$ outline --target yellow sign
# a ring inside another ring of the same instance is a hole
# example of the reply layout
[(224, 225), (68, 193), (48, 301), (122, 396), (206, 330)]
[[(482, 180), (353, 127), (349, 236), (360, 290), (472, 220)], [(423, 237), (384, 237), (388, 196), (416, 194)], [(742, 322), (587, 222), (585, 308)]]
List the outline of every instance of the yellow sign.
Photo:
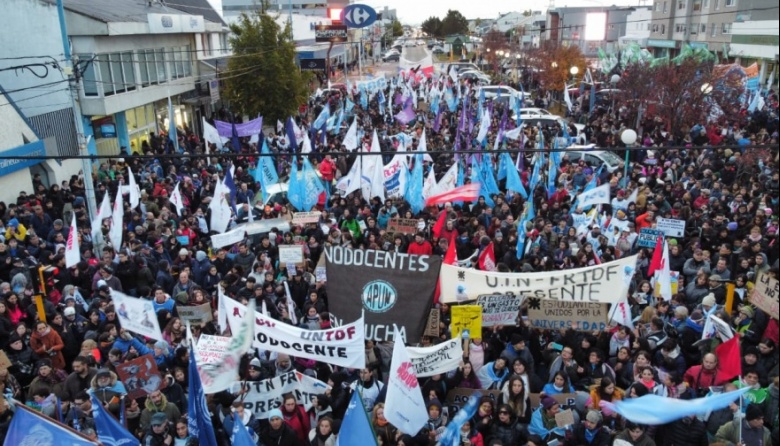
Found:
[(479, 305), (457, 305), (451, 307), (451, 324), (452, 338), (460, 337), (462, 331), (467, 331), (469, 338), (482, 338), (482, 307)]

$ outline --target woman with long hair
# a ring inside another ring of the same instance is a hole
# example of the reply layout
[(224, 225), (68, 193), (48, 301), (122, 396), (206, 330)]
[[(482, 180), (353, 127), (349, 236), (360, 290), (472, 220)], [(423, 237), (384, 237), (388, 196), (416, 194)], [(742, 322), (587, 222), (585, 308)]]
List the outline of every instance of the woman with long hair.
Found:
[(163, 338), (171, 347), (176, 348), (181, 342), (184, 339), (186, 330), (181, 321), (178, 317), (172, 317), (168, 322), (163, 330)]
[(333, 419), (329, 416), (324, 416), (317, 422), (317, 426), (309, 432), (309, 436), (310, 446), (335, 446), (336, 442), (336, 437), (333, 431)]
[(448, 380), (448, 387), (452, 388), (461, 387), (459, 388), (479, 389), (481, 388), (481, 384), (474, 371), (471, 362), (466, 359), (457, 369), (454, 376)]
[(22, 309), (20, 304), (18, 295), (12, 291), (5, 299), (5, 304), (7, 316), (12, 324), (17, 324), (21, 321), (27, 318), (26, 312)]
[(589, 399), (586, 404), (587, 407), (597, 411), (601, 411), (604, 418), (604, 425), (612, 428), (618, 419), (618, 415), (600, 406), (600, 401), (612, 402), (619, 401), (624, 398), (624, 392), (616, 386), (613, 380), (608, 377), (604, 377), (599, 384), (591, 387)]
[(39, 320), (35, 325), (35, 330), (31, 337), (30, 346), (36, 354), (41, 357), (50, 359), (54, 368), (62, 370), (66, 367), (65, 360), (62, 351), (65, 347), (62, 339), (56, 331), (45, 322)]
[(544, 386), (540, 394), (542, 396), (547, 396), (565, 393), (570, 393), (573, 391), (571, 385), (569, 377), (566, 372), (561, 370), (555, 373), (552, 380)]
[(525, 425), (530, 424), (531, 410), (531, 406), (529, 394), (524, 381), (519, 375), (512, 375), (502, 389), (499, 399), (499, 404), (507, 404), (512, 410), (513, 418), (517, 418), (519, 422)]
[(377, 439), (380, 445), (387, 446), (396, 444), (396, 435), (398, 431), (384, 416), (384, 403), (377, 403), (372, 410), (371, 424), (375, 434), (377, 435)]

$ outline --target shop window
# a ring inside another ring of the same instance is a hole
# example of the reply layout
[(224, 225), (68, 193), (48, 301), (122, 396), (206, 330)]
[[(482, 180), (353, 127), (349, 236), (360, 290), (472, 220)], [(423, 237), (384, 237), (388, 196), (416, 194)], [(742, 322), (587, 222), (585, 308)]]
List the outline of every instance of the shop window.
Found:
[(126, 90), (129, 91), (135, 90), (136, 86), (135, 66), (132, 52), (124, 52), (121, 54), (122, 60), (122, 64), (124, 80), (126, 86)]
[(155, 60), (157, 72), (157, 83), (163, 83), (167, 82), (167, 74), (165, 52), (164, 48), (159, 49), (154, 50), (155, 54)]
[(82, 78), (82, 84), (85, 96), (99, 96), (98, 84), (96, 74), (95, 61), (89, 62), (93, 55), (83, 54), (78, 56), (80, 62), (82, 62), (85, 66)]

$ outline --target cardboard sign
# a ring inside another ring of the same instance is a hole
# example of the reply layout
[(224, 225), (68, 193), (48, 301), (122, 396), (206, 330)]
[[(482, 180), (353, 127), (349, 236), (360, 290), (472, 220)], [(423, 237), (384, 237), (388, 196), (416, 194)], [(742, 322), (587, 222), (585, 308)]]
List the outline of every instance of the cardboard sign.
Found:
[(750, 300), (752, 304), (769, 314), (773, 319), (778, 319), (778, 301), (780, 294), (779, 281), (770, 277), (768, 273), (760, 273), (756, 279), (755, 285)]
[(199, 365), (206, 364), (214, 364), (222, 362), (225, 356), (228, 352), (231, 341), (231, 337), (226, 337), (202, 334), (198, 339), (197, 348), (198, 357), (197, 358)]
[(648, 228), (641, 228), (637, 241), (637, 245), (640, 247), (651, 248), (656, 248), (658, 238), (664, 236), (664, 233), (660, 230)]
[(528, 316), (535, 328), (556, 330), (561, 329), (573, 329), (583, 331), (605, 330), (607, 326), (608, 312), (608, 304), (593, 302), (570, 302), (531, 298), (528, 301)]
[(279, 259), (279, 264), (284, 265), (293, 264), (299, 267), (302, 267), (304, 262), (304, 251), (303, 246), (299, 245), (278, 245)]
[(512, 292), (498, 293), (478, 296), (476, 304), (482, 306), (482, 323), (484, 327), (500, 326), (505, 325), (514, 325), (519, 310), (525, 298)]
[(388, 233), (415, 234), (418, 230), (418, 226), (417, 228), (418, 220), (417, 219), (391, 218), (388, 223), (387, 230)]
[(313, 211), (311, 212), (299, 212), (293, 213), (292, 223), (296, 225), (314, 223), (318, 223), (321, 215), (321, 211)]
[(565, 428), (574, 424), (574, 420), (573, 413), (571, 409), (566, 409), (555, 414), (555, 418), (557, 427), (561, 428)]
[(664, 233), (665, 236), (670, 237), (683, 237), (685, 232), (686, 222), (687, 221), (675, 219), (670, 219), (659, 217), (656, 221), (656, 229)]
[(478, 305), (458, 305), (451, 307), (451, 328), (452, 338), (461, 338), (461, 332), (467, 332), (468, 336), (465, 334), (462, 336), (469, 338), (482, 338), (482, 307)]
[(162, 379), (159, 372), (154, 358), (150, 353), (133, 360), (117, 365), (116, 368), (117, 374), (124, 384), (127, 391), (127, 395), (129, 399), (136, 399), (147, 395), (166, 387), (167, 381)]
[(194, 323), (205, 323), (213, 320), (213, 314), (211, 309), (210, 302), (195, 306), (177, 306), (178, 316), (183, 321), (190, 321)]
[[(562, 408), (566, 407), (567, 408), (575, 407), (576, 395), (575, 393), (561, 393), (563, 394), (548, 395), (557, 401), (562, 407)], [(541, 401), (541, 397), (539, 393), (530, 393), (529, 397), (531, 404), (531, 408), (534, 409), (540, 406)]]
[(429, 315), (424, 333), (425, 336), (435, 337), (434, 338), (439, 336), (440, 314), (440, 310), (437, 308), (432, 308), (429, 313)]
[(480, 393), (481, 395), (490, 397), (494, 404), (497, 406), (501, 392), (500, 390), (469, 389), (467, 388), (455, 388), (448, 391), (446, 399), (446, 404), (450, 418), (461, 408), (465, 405), (474, 393)]

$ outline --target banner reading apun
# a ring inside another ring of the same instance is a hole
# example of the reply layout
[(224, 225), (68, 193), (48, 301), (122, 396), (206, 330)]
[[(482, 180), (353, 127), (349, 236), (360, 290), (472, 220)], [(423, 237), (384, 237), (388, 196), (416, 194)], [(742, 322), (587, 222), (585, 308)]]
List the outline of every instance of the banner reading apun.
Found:
[[(438, 256), (415, 255), (377, 250), (362, 250), (339, 247), (326, 247), (325, 252), (327, 263), (328, 291), (330, 310), (337, 318), (348, 321), (357, 320), (365, 311), (365, 337), (378, 341), (394, 341), (398, 335), (408, 343), (418, 342), (424, 330), (442, 260)], [(398, 324), (398, 333), (394, 328), (394, 324)]]

